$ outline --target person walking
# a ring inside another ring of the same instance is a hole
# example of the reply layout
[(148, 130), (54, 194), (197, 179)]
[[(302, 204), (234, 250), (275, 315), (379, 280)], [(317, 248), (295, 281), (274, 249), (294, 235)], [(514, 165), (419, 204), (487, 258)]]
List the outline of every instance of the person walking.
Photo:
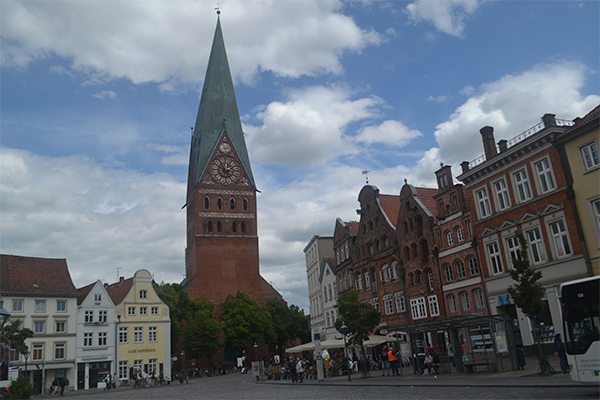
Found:
[(395, 351), (393, 347), (390, 347), (390, 349), (388, 352), (388, 358), (392, 372), (392, 375), (395, 376), (399, 375), (398, 364), (398, 358)]
[(299, 377), (300, 381), (300, 383), (303, 383), (304, 369), (304, 363), (301, 356), (300, 356), (296, 364), (296, 371)]
[(388, 350), (387, 345), (384, 345), (381, 352), (379, 356), (380, 357), (382, 372), (382, 376), (385, 376), (387, 370), (387, 375), (390, 376), (390, 372), (389, 371), (390, 367), (388, 354)]
[(565, 344), (563, 343), (561, 337), (561, 333), (555, 335), (554, 344), (555, 342), (555, 356), (559, 357), (561, 371), (564, 373), (568, 373), (569, 371), (568, 361), (567, 361)]
[(106, 375), (104, 381), (105, 379), (105, 386), (104, 391), (110, 391), (110, 390), (112, 387), (111, 377), (110, 373)]
[(291, 376), (292, 382), (293, 383), (297, 382), (297, 375), (296, 364), (294, 360), (294, 357), (290, 357), (288, 363), (288, 368)]

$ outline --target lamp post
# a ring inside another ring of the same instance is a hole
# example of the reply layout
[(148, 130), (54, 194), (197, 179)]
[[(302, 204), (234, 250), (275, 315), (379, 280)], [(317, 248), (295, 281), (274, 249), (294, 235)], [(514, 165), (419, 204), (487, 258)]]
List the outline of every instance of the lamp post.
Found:
[(181, 359), (181, 374), (183, 378), (184, 361), (185, 352), (182, 349), (181, 355), (180, 353)]
[(340, 328), (340, 333), (342, 333), (343, 334), (345, 351), (346, 355), (347, 373), (348, 377), (348, 381), (351, 381), (351, 374), (349, 361), (348, 354), (346, 339), (346, 336), (348, 332), (348, 328), (345, 324), (345, 322), (342, 322), (342, 326)]
[(0, 298), (0, 320), (1, 318), (0, 327), (0, 332), (1, 332), (5, 324), (8, 320), (11, 315), (11, 313), (5, 309), (4, 308), (3, 306), (4, 302), (1, 296)]
[(277, 344), (275, 346), (275, 354), (276, 356), (280, 355), (278, 353), (279, 348)]
[(255, 352), (255, 360), (258, 361), (257, 351), (259, 346), (258, 345), (255, 341), (254, 347), (253, 345)]
[(28, 373), (27, 364), (28, 358), (30, 354), (30, 353), (27, 346), (27, 350), (23, 355), (25, 358), (25, 376), (28, 377)]
[(245, 349), (242, 351), (243, 355), (243, 367), (246, 367), (246, 351)]

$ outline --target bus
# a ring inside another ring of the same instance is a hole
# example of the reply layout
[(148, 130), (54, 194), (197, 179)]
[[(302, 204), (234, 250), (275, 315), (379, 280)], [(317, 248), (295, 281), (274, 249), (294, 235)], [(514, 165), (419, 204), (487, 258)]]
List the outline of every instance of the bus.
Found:
[(596, 276), (564, 283), (561, 286), (561, 298), (563, 317), (564, 339), (566, 347), (567, 358), (570, 369), (571, 379), (576, 382), (587, 383), (600, 383), (600, 296), (599, 292), (600, 284), (600, 276)]

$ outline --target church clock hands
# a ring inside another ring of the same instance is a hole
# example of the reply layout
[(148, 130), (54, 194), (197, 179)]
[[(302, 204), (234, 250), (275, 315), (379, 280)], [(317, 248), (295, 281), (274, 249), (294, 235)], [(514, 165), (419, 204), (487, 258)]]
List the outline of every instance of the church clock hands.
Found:
[(240, 175), (240, 170), (239, 166), (235, 160), (229, 157), (219, 157), (213, 162), (211, 171), (211, 175), (214, 180), (219, 183), (229, 184), (233, 183), (237, 181)]

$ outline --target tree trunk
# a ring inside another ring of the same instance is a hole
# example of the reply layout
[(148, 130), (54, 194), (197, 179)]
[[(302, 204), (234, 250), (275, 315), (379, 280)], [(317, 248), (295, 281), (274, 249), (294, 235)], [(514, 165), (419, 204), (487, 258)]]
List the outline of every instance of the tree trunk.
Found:
[(533, 328), (532, 332), (534, 340), (534, 345), (536, 350), (538, 361), (538, 373), (544, 375), (549, 375), (555, 372), (553, 368), (549, 363), (548, 359), (544, 354), (541, 344), (539, 340), (538, 329), (538, 325), (536, 320), (532, 318), (532, 328)]

